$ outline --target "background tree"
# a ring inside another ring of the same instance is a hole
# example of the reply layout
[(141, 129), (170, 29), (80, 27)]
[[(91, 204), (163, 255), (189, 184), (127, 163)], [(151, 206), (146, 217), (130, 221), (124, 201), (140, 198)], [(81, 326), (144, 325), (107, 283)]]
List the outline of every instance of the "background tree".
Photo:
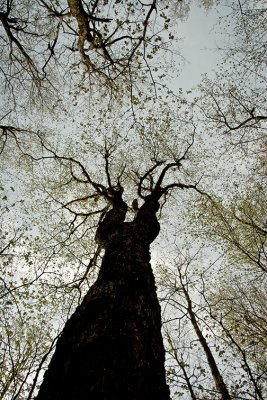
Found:
[[(176, 392), (177, 397), (212, 399), (216, 398), (221, 399), (223, 395), (217, 385), (212, 382), (213, 363), (207, 362), (207, 355), (211, 353), (213, 361), (227, 383), (230, 398), (255, 398), (260, 399), (264, 398), (266, 392), (265, 357), (261, 352), (265, 345), (265, 339), (261, 335), (265, 330), (264, 296), (257, 281), (250, 281), (248, 286), (243, 282), (244, 275), (236, 279), (237, 271), (231, 272), (225, 268), (219, 267), (218, 259), (209, 264), (202, 260), (203, 265), (199, 265), (199, 252), (193, 256), (178, 254), (173, 267), (166, 268), (162, 264), (158, 266), (162, 277), (160, 297), (163, 307), (163, 326), (167, 341), (166, 346), (169, 384)], [(256, 326), (260, 327), (259, 332), (254, 334)], [(192, 323), (199, 328), (192, 330)], [(183, 296), (185, 289), (188, 296)], [(183, 280), (181, 284), (181, 272)]]

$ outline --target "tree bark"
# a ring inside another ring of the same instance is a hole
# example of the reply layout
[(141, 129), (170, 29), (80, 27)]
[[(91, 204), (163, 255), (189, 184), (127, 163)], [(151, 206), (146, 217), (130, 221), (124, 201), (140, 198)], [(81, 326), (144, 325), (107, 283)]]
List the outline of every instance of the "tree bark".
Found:
[(148, 197), (132, 222), (124, 222), (127, 206), (121, 198), (121, 192), (114, 197), (112, 210), (108, 212), (98, 229), (95, 239), (106, 248), (98, 278), (65, 326), (62, 335), (59, 339), (55, 351), (36, 400), (120, 400), (169, 400), (169, 389), (166, 385), (164, 363), (165, 355), (161, 333), (161, 316), (152, 269), (151, 270), (149, 247), (159, 232), (159, 226), (156, 216), (158, 201), (152, 195)]

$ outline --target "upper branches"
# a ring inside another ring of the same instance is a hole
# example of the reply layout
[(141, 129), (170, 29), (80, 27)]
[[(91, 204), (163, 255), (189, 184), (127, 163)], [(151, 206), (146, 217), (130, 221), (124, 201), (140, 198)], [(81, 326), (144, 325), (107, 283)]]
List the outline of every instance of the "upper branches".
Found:
[[(52, 2), (48, 2), (41, 0), (40, 3), (49, 13), (49, 15), (58, 19), (64, 28), (64, 33), (70, 36), (72, 44), (68, 46), (74, 52), (78, 51), (82, 62), (91, 78), (95, 77), (106, 85), (113, 86), (117, 79), (124, 80), (126, 84), (130, 84), (138, 70), (141, 72), (143, 62), (147, 63), (147, 58), (151, 58), (154, 53), (159, 49), (160, 35), (161, 28), (158, 28), (159, 32), (149, 31), (149, 24), (152, 24), (152, 19), (154, 14), (154, 26), (156, 15), (156, 0), (147, 3), (139, 2), (131, 2), (123, 4), (117, 3), (107, 2), (103, 4), (97, 0), (91, 2), (78, 0), (68, 0), (68, 8), (63, 10), (55, 7)], [(162, 13), (163, 20), (168, 18)]]
[[(234, 29), (234, 42), (230, 44), (227, 50), (227, 55), (235, 65), (236, 68), (246, 74), (248, 78), (252, 75), (260, 76), (263, 79), (265, 79), (266, 57), (266, 32), (267, 12), (266, 3), (262, 0), (254, 0), (249, 2), (245, 0), (231, 1), (229, 7), (230, 12), (225, 18), (230, 19), (235, 22)], [(240, 39), (237, 42), (236, 39)]]
[(59, 78), (61, 86), (63, 76), (70, 75), (77, 81), (86, 80), (87, 85), (95, 85), (118, 90), (127, 90), (136, 83), (152, 77), (151, 60), (161, 48), (164, 52), (168, 49), (170, 40), (164, 40), (163, 31), (169, 29), (168, 2), (160, 4), (155, 0), (148, 2), (108, 2), (73, 0), (69, 0), (65, 2), (55, 2), (51, 0), (26, 0), (21, 1), (7, 1), (0, 11), (0, 49), (4, 62), (0, 70), (7, 88), (11, 91), (19, 85), (28, 91), (28, 85), (32, 85), (39, 90), (48, 84), (51, 91), (55, 87)]
[(0, 75), (2, 75), (4, 86), (8, 93), (13, 95), (14, 103), (16, 100), (15, 89), (19, 87), (25, 91), (31, 90), (31, 98), (35, 94), (42, 95), (42, 89), (50, 87), (50, 90), (53, 87), (51, 74), (48, 75), (47, 67), (51, 60), (56, 58), (55, 53), (55, 49), (59, 33), (59, 25), (53, 23), (49, 26), (41, 15), (40, 21), (38, 17), (40, 12), (36, 3), (31, 1), (20, 2), (14, 1), (8, 1), (2, 5), (0, 13), (0, 50), (1, 58), (3, 62), (0, 69)]
[[(98, 148), (98, 164), (91, 164), (88, 157), (83, 159), (73, 153), (64, 155), (51, 144), (47, 140), (43, 134), (30, 132), (32, 148), (28, 147), (26, 143), (29, 139), (24, 143), (22, 136), (27, 136), (24, 131), (18, 131), (14, 127), (5, 126), (3, 132), (3, 136), (8, 138), (7, 134), (11, 136), (23, 157), (31, 160), (34, 165), (39, 165), (38, 180), (40, 180), (40, 173), (46, 175), (42, 188), (51, 200), (72, 215), (72, 232), (80, 222), (84, 223), (90, 216), (96, 222), (94, 216), (99, 215), (101, 219), (110, 206), (114, 206), (119, 193), (124, 196), (126, 201), (131, 203), (137, 194), (145, 202), (152, 197), (157, 203), (162, 197), (165, 201), (168, 193), (175, 189), (193, 189), (196, 193), (205, 194), (199, 187), (199, 180), (188, 178), (184, 172), (184, 161), (189, 160), (189, 154), (196, 138), (194, 134), (182, 153), (173, 160), (158, 160), (152, 159), (153, 163), (151, 167), (144, 162), (143, 167), (147, 169), (143, 174), (139, 172), (133, 172), (132, 158), (121, 158), (122, 154), (120, 149), (122, 145), (124, 153), (131, 150), (124, 148), (128, 141), (116, 142), (109, 143), (107, 139), (103, 145), (102, 151)], [(40, 169), (43, 164), (44, 170)], [(47, 172), (51, 170), (51, 175)]]
[(199, 182), (194, 183), (194, 184), (182, 182), (179, 177), (179, 173), (182, 177), (181, 170), (183, 161), (187, 159), (188, 154), (195, 141), (195, 131), (190, 142), (189, 142), (182, 155), (181, 155), (171, 162), (167, 162), (166, 160), (153, 160), (155, 161), (154, 165), (145, 172), (144, 175), (138, 177), (138, 194), (142, 199), (146, 198), (148, 194), (152, 194), (155, 198), (159, 199), (163, 196), (167, 195), (168, 192), (175, 188), (182, 189), (193, 189), (200, 194), (208, 196), (207, 194), (202, 191), (197, 187)]
[[(257, 105), (256, 102), (257, 99), (244, 99), (242, 94), (230, 89), (228, 92), (230, 107), (224, 111), (225, 104), (220, 104), (220, 100), (218, 96), (214, 93), (210, 92), (209, 94), (216, 108), (216, 114), (209, 117), (218, 123), (222, 126), (225, 126), (227, 130), (232, 131), (238, 130), (242, 128), (251, 128), (259, 126), (260, 121), (267, 121), (267, 115), (265, 115), (259, 111), (256, 110)], [(251, 102), (249, 105), (249, 100)], [(235, 108), (232, 107), (235, 105)]]
[[(84, 135), (86, 141), (79, 143), (78, 137), (84, 133), (60, 132), (60, 138), (55, 133), (15, 132), (7, 149), (18, 148), (14, 140), (18, 142), (19, 146), (17, 159), (28, 168), (26, 173), (33, 173), (29, 185), (35, 188), (39, 198), (34, 199), (47, 209), (44, 212), (49, 216), (48, 226), (53, 225), (58, 232), (62, 226), (62, 238), (68, 236), (68, 240), (79, 238), (87, 230), (95, 230), (108, 211), (113, 208), (119, 197), (127, 204), (127, 221), (136, 218), (143, 206), (149, 204), (155, 208), (155, 214), (167, 204), (171, 194), (178, 192), (182, 197), (188, 195), (181, 192), (192, 192), (197, 196), (205, 194), (200, 185), (200, 170), (195, 173), (194, 166), (190, 167), (190, 161), (194, 159), (195, 128), (192, 122), (179, 126), (173, 131), (169, 119), (162, 111), (162, 119), (159, 127), (153, 126), (144, 127), (144, 131), (132, 130), (124, 136), (127, 124), (120, 126), (116, 124), (101, 126), (102, 131), (88, 128)], [(151, 128), (155, 128), (154, 139), (158, 141), (157, 149), (152, 146), (146, 148), (142, 147), (146, 136), (151, 137)], [(143, 135), (139, 141), (138, 134)], [(64, 135), (64, 143), (60, 139)], [(103, 131), (104, 138), (100, 138)], [(28, 183), (28, 176), (24, 176)]]
[[(146, 45), (147, 35), (148, 24), (153, 12), (156, 8), (156, 0), (154, 0), (149, 4), (145, 4), (140, 2), (136, 5), (130, 3), (125, 5), (126, 19), (123, 15), (122, 10), (113, 9), (113, 18), (108, 18), (102, 17), (103, 13), (103, 6), (100, 5), (98, 0), (89, 3), (78, 0), (68, 0), (68, 5), (70, 10), (70, 14), (76, 19), (78, 25), (77, 38), (77, 46), (82, 61), (90, 73), (95, 73), (106, 77), (107, 80), (112, 80), (121, 75), (127, 74), (130, 65), (132, 65), (137, 51), (141, 44)], [(110, 3), (109, 10), (105, 10), (109, 16), (110, 11), (113, 7)], [(119, 18), (122, 13), (122, 19)], [(133, 19), (129, 16), (132, 15)]]
[[(167, 176), (168, 172), (173, 171), (179, 171), (181, 165), (180, 161), (168, 163), (164, 161), (159, 161), (150, 168), (144, 175), (139, 178), (138, 191), (139, 196), (144, 199), (146, 197), (143, 193), (143, 191), (149, 192), (154, 194), (159, 199), (162, 195), (166, 193), (170, 190), (174, 188), (182, 188), (180, 189), (189, 188), (193, 188), (197, 190), (197, 184), (191, 185), (175, 181), (170, 183), (165, 183), (163, 182), (168, 181)], [(147, 179), (148, 184), (146, 187), (144, 183)], [(156, 177), (154, 172), (158, 172), (158, 176)], [(161, 170), (159, 170), (159, 166), (163, 166)]]

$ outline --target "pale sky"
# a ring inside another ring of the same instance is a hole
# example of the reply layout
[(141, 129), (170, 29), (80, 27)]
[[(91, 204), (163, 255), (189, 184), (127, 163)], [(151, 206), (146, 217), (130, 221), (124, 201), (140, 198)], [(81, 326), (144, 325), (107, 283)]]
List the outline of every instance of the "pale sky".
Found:
[[(218, 32), (222, 29), (218, 24), (218, 20), (219, 16), (218, 11), (213, 8), (211, 10), (207, 11), (192, 2), (191, 8), (188, 19), (186, 21), (178, 23), (177, 34), (185, 39), (179, 43), (180, 50), (186, 60), (186, 64), (182, 67), (180, 75), (172, 80), (175, 88), (189, 89), (199, 83), (201, 79), (201, 75), (205, 73), (209, 75), (216, 69), (217, 63), (221, 61), (222, 54), (217, 49), (219, 44), (223, 37)], [(222, 6), (220, 9), (220, 14), (224, 14), (225, 10)]]

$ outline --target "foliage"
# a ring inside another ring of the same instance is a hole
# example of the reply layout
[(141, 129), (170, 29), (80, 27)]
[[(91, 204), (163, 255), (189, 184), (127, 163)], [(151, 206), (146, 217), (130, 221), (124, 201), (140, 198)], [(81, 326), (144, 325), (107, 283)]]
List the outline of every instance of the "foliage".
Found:
[[(264, 70), (266, 63), (264, 31), (266, 15), (265, 3), (229, 0), (220, 26), (233, 34), (225, 47), (225, 59), (215, 77), (205, 76), (194, 93), (170, 92), (164, 76), (177, 65), (176, 20), (185, 19), (190, 11), (188, 1), (137, 2), (131, 1), (55, 1), (9, 0), (1, 3), (1, 81), (5, 96), (0, 123), (1, 194), (0, 258), (2, 275), (0, 281), (1, 399), (33, 398), (46, 368), (57, 337), (66, 321), (96, 278), (102, 255), (101, 249), (94, 241), (97, 227), (110, 206), (108, 190), (120, 184), (124, 189), (123, 196), (128, 205), (127, 220), (134, 219), (134, 200), (142, 201), (158, 183), (166, 188), (158, 215), (161, 225), (160, 238), (152, 248), (152, 252), (164, 320), (163, 328), (167, 355), (166, 365), (173, 398), (212, 399), (221, 398), (220, 386), (216, 382), (207, 358), (207, 345), (213, 356), (218, 370), (232, 398), (263, 399), (266, 394), (266, 310), (266, 161), (266, 96)], [(220, 7), (221, 2), (200, 1), (205, 8)]]
[[(33, 102), (39, 109), (43, 107), (52, 109), (50, 100), (54, 98), (54, 103), (65, 101), (70, 92), (79, 93), (100, 90), (112, 97), (125, 92), (129, 95), (136, 86), (141, 87), (143, 81), (154, 82), (154, 74), (160, 66), (160, 61), (156, 56), (160, 51), (171, 52), (171, 42), (175, 39), (170, 29), (169, 1), (159, 2), (155, 0), (147, 3), (130, 1), (125, 2), (115, 1), (81, 1), (77, 0), (61, 1), (26, 0), (22, 2), (15, 0), (2, 1), (0, 13), (1, 31), (1, 58), (3, 63), (0, 71), (2, 84), (9, 101), (6, 105), (8, 113), (12, 109), (22, 107), (25, 111)], [(24, 98), (21, 103), (18, 93), (24, 93)], [(179, 11), (178, 0), (176, 13)]]

